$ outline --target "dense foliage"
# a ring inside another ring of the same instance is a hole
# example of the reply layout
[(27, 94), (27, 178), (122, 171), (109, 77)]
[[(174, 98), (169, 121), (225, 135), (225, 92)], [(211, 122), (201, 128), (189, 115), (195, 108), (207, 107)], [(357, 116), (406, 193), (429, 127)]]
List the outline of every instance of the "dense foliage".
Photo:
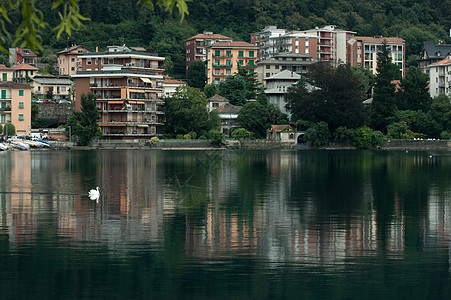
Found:
[[(413, 64), (420, 51), (424, 40), (451, 42), (447, 33), (451, 25), (451, 6), (448, 1), (414, 0), (391, 1), (387, 0), (350, 1), (308, 0), (239, 0), (221, 1), (195, 0), (188, 3), (189, 14), (181, 21), (177, 8), (172, 14), (157, 6), (153, 8), (140, 4), (151, 1), (117, 0), (106, 1), (100, 0), (79, 0), (78, 13), (91, 20), (83, 22), (84, 27), (77, 31), (73, 31), (69, 42), (67, 34), (63, 31), (60, 39), (56, 39), (53, 29), (61, 24), (61, 20), (56, 10), (51, 10), (54, 0), (40, 0), (35, 3), (36, 9), (40, 10), (49, 26), (42, 28), (43, 32), (40, 36), (44, 50), (48, 48), (59, 51), (72, 43), (81, 44), (93, 49), (97, 46), (101, 49), (109, 45), (118, 44), (147, 47), (160, 55), (167, 57), (170, 62), (168, 70), (170, 75), (179, 78), (185, 78), (185, 63), (184, 40), (206, 30), (226, 35), (238, 40), (250, 41), (250, 33), (262, 30), (265, 26), (276, 25), (280, 28), (304, 30), (333, 23), (342, 29), (353, 31), (362, 36), (400, 36), (406, 40), (408, 61)], [(13, 32), (17, 29), (22, 18), (20, 11), (14, 10), (9, 15), (11, 23), (5, 22), (6, 30)], [(11, 47), (15, 37), (3, 34), (1, 44)]]
[(78, 144), (84, 146), (89, 144), (93, 138), (101, 136), (97, 123), (99, 117), (99, 113), (96, 104), (96, 96), (92, 94), (87, 95), (83, 94), (81, 96), (81, 112), (73, 112), (73, 116), (69, 117), (66, 126), (66, 134), (67, 136), (76, 140)]

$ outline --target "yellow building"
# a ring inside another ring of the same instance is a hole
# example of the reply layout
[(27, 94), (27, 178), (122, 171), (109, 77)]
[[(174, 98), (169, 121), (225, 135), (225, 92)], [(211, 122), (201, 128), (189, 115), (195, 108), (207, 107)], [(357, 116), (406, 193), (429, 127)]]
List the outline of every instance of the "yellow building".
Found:
[(0, 82), (0, 124), (4, 127), (9, 121), (14, 125), (18, 136), (29, 135), (31, 127), (31, 86), (12, 82)]
[(237, 41), (235, 42), (219, 42), (214, 44), (207, 48), (207, 83), (214, 83), (219, 86), (220, 81), (224, 81), (226, 77), (234, 74), (238, 72), (238, 66), (245, 68), (249, 74), (253, 74), (257, 75), (256, 68), (257, 55), (258, 47), (242, 41)]

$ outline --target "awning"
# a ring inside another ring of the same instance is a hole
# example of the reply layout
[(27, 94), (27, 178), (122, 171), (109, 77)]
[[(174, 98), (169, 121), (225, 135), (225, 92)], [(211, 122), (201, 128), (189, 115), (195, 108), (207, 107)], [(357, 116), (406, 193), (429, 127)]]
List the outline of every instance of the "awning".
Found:
[(147, 83), (151, 83), (151, 80), (148, 78), (141, 78), (142, 81)]
[(130, 89), (130, 92), (139, 93), (145, 93), (145, 90), (141, 89), (137, 89), (134, 88)]
[(108, 101), (108, 104), (123, 104), (123, 100), (111, 100), (113, 101)]
[(137, 105), (138, 104), (145, 104), (145, 102), (143, 101), (135, 101)]
[(136, 104), (136, 101), (132, 100), (128, 100), (128, 103), (131, 104)]
[(138, 127), (142, 127), (147, 128), (150, 126), (146, 125), (138, 125)]

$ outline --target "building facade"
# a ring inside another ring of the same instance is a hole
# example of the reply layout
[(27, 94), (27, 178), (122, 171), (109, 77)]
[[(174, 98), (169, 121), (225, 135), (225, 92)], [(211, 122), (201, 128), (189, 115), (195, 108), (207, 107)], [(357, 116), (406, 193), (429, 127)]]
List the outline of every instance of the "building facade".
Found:
[(3, 128), (10, 122), (15, 127), (16, 135), (21, 136), (29, 135), (31, 128), (31, 86), (10, 81), (6, 82), (1, 81), (0, 84), (0, 123)]
[(258, 48), (246, 42), (238, 41), (234, 42), (219, 42), (214, 44), (207, 48), (207, 83), (212, 83), (219, 85), (221, 81), (224, 81), (227, 76), (230, 76), (238, 72), (238, 66), (246, 69), (250, 75), (257, 76), (256, 70), (257, 68), (256, 60), (257, 62), (257, 52)]
[(276, 107), (283, 113), (290, 115), (286, 108), (285, 94), (287, 93), (289, 88), (297, 83), (301, 77), (300, 75), (294, 72), (287, 70), (285, 70), (269, 77), (265, 78), (266, 86), (265, 93), (268, 97), (268, 101)]
[(21, 48), (15, 47), (17, 48), (9, 48), (9, 52), (12, 54), (9, 57), (9, 62), (11, 66), (18, 64), (27, 64), (31, 65), (35, 67), (37, 66), (37, 56), (34, 52), (27, 48)]
[(186, 71), (189, 65), (194, 61), (206, 61), (207, 57), (206, 49), (215, 43), (220, 42), (230, 42), (234, 40), (229, 37), (218, 34), (214, 34), (213, 32), (204, 32), (204, 33), (196, 35), (185, 40), (186, 65)]
[(0, 82), (14, 81), (13, 80), (13, 71), (11, 68), (4, 66), (6, 65), (0, 64)]
[(387, 44), (390, 50), (391, 58), (393, 63), (399, 66), (399, 68), (402, 78), (405, 74), (405, 41), (400, 38), (376, 36), (374, 37), (369, 37), (353, 36), (348, 39), (347, 61), (353, 66), (361, 66), (370, 70), (373, 74), (377, 74), (377, 55), (383, 43)]
[(24, 63), (20, 64), (17, 64), (12, 66), (11, 68), (13, 72), (13, 81), (17, 83), (30, 83), (33, 78), (38, 74), (39, 69), (31, 65)]
[(282, 54), (277, 54), (270, 58), (265, 60), (258, 63), (257, 72), (257, 80), (265, 87), (267, 86), (265, 78), (268, 78), (282, 71), (286, 70), (294, 72), (298, 74), (303, 74), (307, 73), (309, 67), (314, 61), (310, 56), (303, 54), (281, 53)]
[(429, 89), (431, 97), (433, 98), (443, 94), (444, 95), (451, 96), (451, 55), (448, 55), (446, 58), (438, 62), (430, 64), (426, 68), (429, 74)]
[(81, 111), (81, 95), (91, 93), (97, 96), (97, 107), (101, 115), (98, 124), (105, 139), (111, 140), (116, 139), (145, 139), (161, 133), (164, 123), (163, 102), (163, 67), (164, 57), (156, 56), (148, 52), (135, 51), (125, 46), (109, 46), (107, 52), (87, 52), (80, 56), (81, 68), (74, 77), (75, 81), (75, 111)]
[(71, 92), (73, 81), (66, 77), (46, 76), (36, 76), (31, 80), (31, 85), (33, 88), (33, 92), (38, 99), (48, 99), (47, 94), (50, 90), (52, 92), (53, 98), (49, 100), (54, 100), (58, 101), (63, 99), (70, 100)]
[(419, 66), (424, 72), (428, 72), (427, 66), (434, 63), (438, 62), (442, 60), (446, 57), (451, 54), (451, 44), (435, 44), (431, 41), (423, 41), (423, 47), (422, 51), (418, 60)]
[(181, 86), (185, 86), (186, 84), (185, 82), (178, 80), (172, 78), (164, 75), (163, 88), (164, 97), (167, 98), (171, 97), (176, 91), (177, 88)]
[(76, 74), (80, 67), (80, 63), (78, 57), (79, 56), (86, 52), (92, 52), (91, 50), (85, 47), (80, 45), (76, 45), (56, 53), (57, 57), (57, 69), (59, 75), (66, 75), (71, 76)]

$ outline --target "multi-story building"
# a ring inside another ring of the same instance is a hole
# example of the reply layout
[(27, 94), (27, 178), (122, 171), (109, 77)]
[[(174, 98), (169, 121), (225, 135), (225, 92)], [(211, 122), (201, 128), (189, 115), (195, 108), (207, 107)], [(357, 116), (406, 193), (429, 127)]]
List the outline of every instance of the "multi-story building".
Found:
[(17, 83), (29, 83), (38, 73), (39, 69), (31, 65), (24, 63), (20, 64), (12, 65), (11, 69), (13, 70), (13, 81)]
[(171, 97), (176, 91), (178, 87), (186, 85), (186, 82), (181, 81), (164, 75), (163, 88), (164, 97), (167, 98)]
[(11, 68), (4, 66), (6, 65), (0, 64), (0, 71), (1, 75), (0, 78), (0, 82), (14, 81), (13, 80), (13, 71)]
[(335, 66), (341, 63), (347, 63), (346, 50), (347, 45), (346, 40), (356, 32), (338, 29), (333, 25), (329, 25), (322, 28), (317, 27), (313, 29), (302, 31), (288, 31), (284, 29), (278, 29), (274, 26), (268, 26), (261, 32), (251, 34), (251, 43), (259, 47), (259, 60), (263, 60), (280, 53), (287, 53), (306, 54), (319, 61), (326, 61)]
[(31, 128), (31, 86), (10, 81), (5, 82), (1, 81), (0, 84), (0, 122), (3, 128), (9, 122), (15, 127), (16, 135), (20, 136), (29, 135)]
[(286, 108), (285, 93), (287, 93), (289, 88), (298, 82), (301, 76), (295, 72), (287, 70), (283, 71), (269, 77), (265, 78), (265, 80), (267, 87), (264, 91), (268, 98), (268, 101), (276, 107), (278, 107), (281, 112), (290, 115)]
[(57, 69), (59, 75), (68, 75), (70, 76), (75, 75), (78, 70), (79, 70), (80, 64), (78, 57), (79, 56), (86, 52), (92, 52), (91, 50), (85, 47), (80, 45), (76, 45), (56, 53), (57, 57)]
[(429, 64), (426, 68), (428, 71), (430, 80), (429, 81), (429, 88), (430, 94), (433, 98), (442, 94), (449, 96), (451, 96), (451, 55), (449, 55), (444, 59), (435, 63)]
[(383, 43), (387, 44), (390, 50), (392, 63), (398, 65), (402, 76), (405, 76), (405, 42), (403, 39), (394, 37), (384, 37), (380, 36), (370, 37), (353, 36), (348, 39), (348, 51), (347, 55), (348, 57), (347, 61), (353, 66), (361, 66), (371, 70), (373, 74), (377, 74), (377, 55)]
[(284, 70), (288, 70), (294, 72), (298, 74), (304, 74), (308, 71), (308, 67), (315, 61), (309, 56), (304, 54), (282, 53), (279, 53), (270, 58), (265, 60), (258, 63), (257, 72), (257, 80), (265, 86), (266, 86), (266, 82), (265, 78), (268, 78)]
[(9, 62), (11, 66), (18, 64), (23, 64), (23, 63), (31, 65), (36, 67), (37, 65), (37, 56), (34, 52), (27, 48), (23, 48), (23, 49), (17, 47), (15, 48), (9, 48), (9, 52), (12, 54), (9, 57)]
[(110, 46), (106, 52), (87, 52), (78, 57), (81, 63), (80, 69), (74, 77), (75, 81), (75, 110), (80, 111), (82, 94), (92, 93), (97, 96), (97, 107), (101, 115), (98, 124), (105, 139), (131, 139), (148, 138), (162, 132), (162, 127), (164, 123), (162, 78), (164, 57), (159, 57), (148, 52), (134, 51), (130, 48), (125, 46)]
[(207, 48), (207, 83), (214, 83), (219, 86), (220, 81), (224, 81), (226, 77), (238, 72), (238, 65), (246, 69), (250, 75), (256, 76), (257, 60), (257, 52), (258, 48), (246, 42), (238, 41), (234, 42), (219, 42), (214, 44)]
[(73, 83), (73, 81), (66, 77), (46, 76), (36, 76), (31, 80), (31, 85), (33, 88), (33, 92), (37, 98), (42, 99), (47, 98), (47, 94), (50, 90), (53, 96), (53, 100), (57, 100), (56, 101), (64, 99), (70, 100), (70, 94)]
[(198, 60), (205, 61), (206, 59), (206, 48), (217, 42), (230, 42), (234, 40), (229, 37), (218, 34), (215, 34), (211, 32), (204, 32), (204, 33), (196, 35), (185, 40), (186, 54), (186, 71), (189, 65), (194, 61)]
[(426, 67), (431, 64), (438, 62), (442, 60), (447, 56), (451, 54), (451, 44), (435, 44), (431, 41), (424, 41), (423, 44), (423, 48), (419, 60), (418, 58), (419, 67), (425, 72), (429, 71)]

